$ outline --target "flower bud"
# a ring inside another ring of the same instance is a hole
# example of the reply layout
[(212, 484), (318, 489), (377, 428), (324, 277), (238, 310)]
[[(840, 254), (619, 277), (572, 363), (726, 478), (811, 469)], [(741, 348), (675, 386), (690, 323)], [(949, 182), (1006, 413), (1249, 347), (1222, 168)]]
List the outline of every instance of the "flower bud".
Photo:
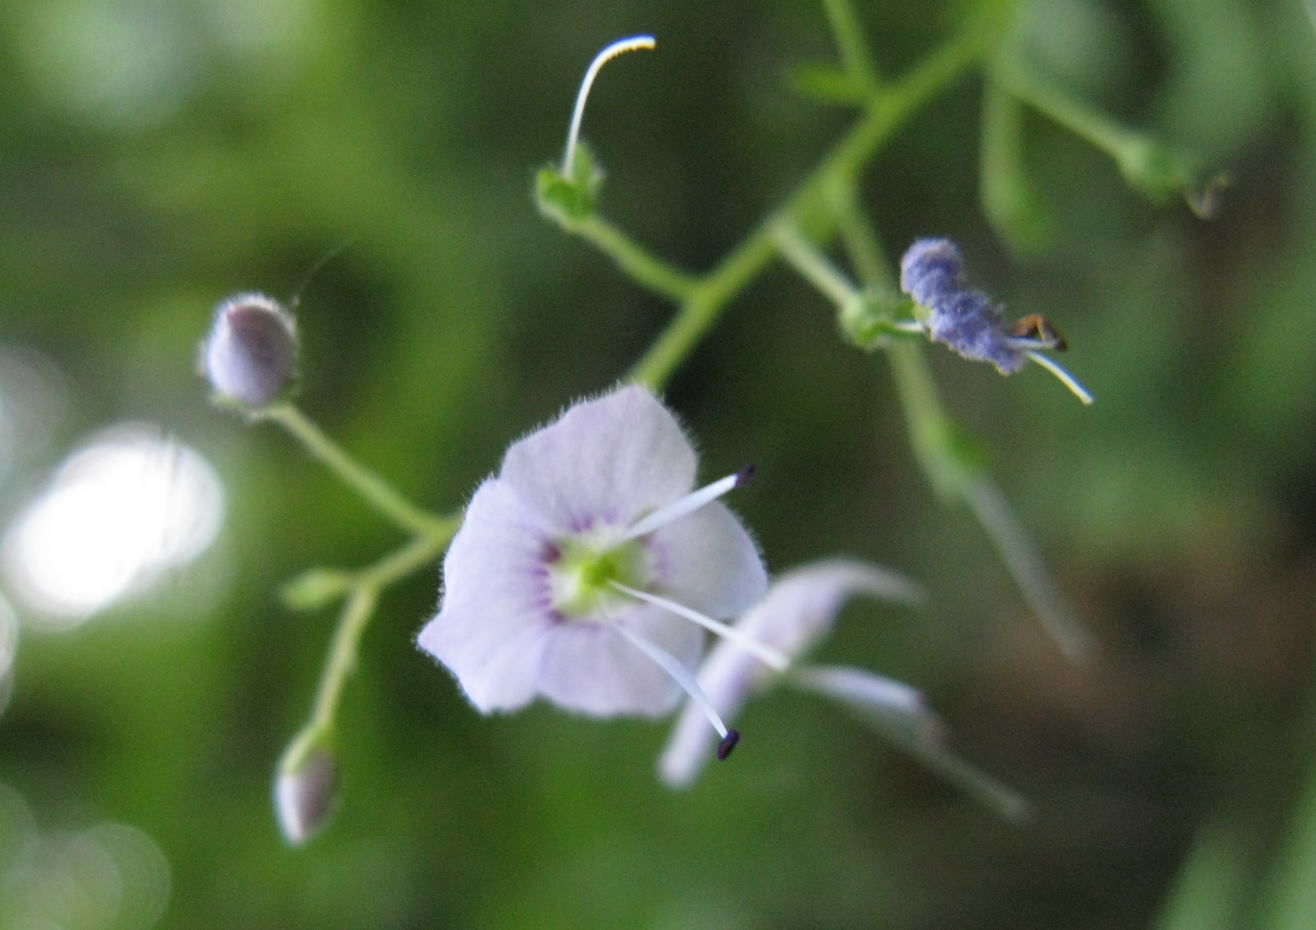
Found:
[(333, 758), (322, 744), (309, 749), (291, 767), (285, 762), (276, 778), (274, 793), (275, 810), (280, 829), (286, 841), (292, 846), (301, 846), (325, 823), (337, 798), (337, 768)]
[(943, 238), (924, 238), (915, 241), (906, 252), (901, 262), (901, 289), (922, 306), (932, 308), (948, 297), (960, 291), (963, 286), (963, 261), (960, 251), (951, 240)]
[(295, 318), (276, 301), (259, 293), (242, 293), (224, 300), (217, 306), (214, 324), (202, 350), (202, 373), (209, 381), (218, 397), (243, 406), (255, 408), (264, 407), (277, 399), (287, 390), (295, 374), (297, 347)]

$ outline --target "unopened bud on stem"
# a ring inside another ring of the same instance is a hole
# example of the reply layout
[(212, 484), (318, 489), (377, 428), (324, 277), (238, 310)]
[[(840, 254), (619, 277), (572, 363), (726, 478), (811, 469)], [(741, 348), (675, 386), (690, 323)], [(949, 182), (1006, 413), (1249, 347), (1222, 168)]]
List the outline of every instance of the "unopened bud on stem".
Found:
[[(274, 787), (275, 810), (281, 832), (290, 845), (301, 846), (326, 822), (337, 798), (337, 767), (333, 757), (324, 745), (316, 745), (303, 752), (291, 751), (280, 768)], [(293, 753), (300, 755), (301, 759), (294, 759)]]
[(295, 319), (277, 301), (259, 293), (244, 293), (228, 298), (217, 306), (213, 327), (202, 348), (201, 366), (217, 397), (250, 408), (266, 407), (285, 393), (295, 374), (297, 347)]

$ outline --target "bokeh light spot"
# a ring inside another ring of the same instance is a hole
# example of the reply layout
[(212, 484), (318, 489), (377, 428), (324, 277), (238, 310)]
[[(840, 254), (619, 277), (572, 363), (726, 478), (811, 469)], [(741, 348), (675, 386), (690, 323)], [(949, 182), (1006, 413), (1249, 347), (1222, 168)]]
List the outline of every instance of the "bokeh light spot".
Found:
[(25, 621), (53, 628), (70, 628), (125, 596), (145, 589), (169, 569), (191, 561), (212, 543), (223, 517), (223, 486), (209, 463), (193, 450), (148, 425), (131, 423), (115, 426), (96, 435), (62, 464), (48, 489), (19, 514), (0, 547), (0, 567), (14, 596), (36, 612), (36, 617), (25, 614)]
[(58, 928), (62, 930), (140, 930), (156, 925), (163, 915), (170, 895), (171, 878), (167, 859), (153, 839), (133, 826), (117, 823), (99, 823), (82, 830), (42, 833), (23, 796), (0, 784), (0, 837), (4, 838), (0, 860), (0, 928)]

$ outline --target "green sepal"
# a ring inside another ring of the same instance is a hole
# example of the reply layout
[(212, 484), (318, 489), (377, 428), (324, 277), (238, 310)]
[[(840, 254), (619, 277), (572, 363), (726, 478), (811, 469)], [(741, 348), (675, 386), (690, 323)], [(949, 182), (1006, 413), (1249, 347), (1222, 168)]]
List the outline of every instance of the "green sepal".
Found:
[(876, 88), (853, 75), (831, 65), (812, 63), (792, 67), (787, 76), (792, 90), (808, 100), (827, 105), (861, 106), (867, 103), (876, 92)]
[(895, 319), (909, 316), (913, 305), (908, 298), (889, 293), (877, 294), (867, 291), (861, 291), (841, 306), (838, 313), (838, 323), (845, 338), (859, 348), (869, 351), (886, 346), (893, 335), (903, 336), (910, 335), (893, 327)]
[(281, 600), (290, 609), (300, 611), (313, 610), (340, 599), (347, 593), (353, 582), (346, 572), (331, 569), (313, 568), (307, 570), (283, 585), (280, 591)]
[(550, 165), (540, 169), (536, 176), (536, 202), (541, 214), (568, 229), (593, 215), (597, 209), (599, 193), (602, 187), (603, 175), (588, 148), (582, 143), (577, 143), (567, 176), (556, 166)]
[(1162, 203), (1187, 192), (1197, 185), (1200, 173), (1192, 163), (1180, 153), (1157, 141), (1139, 136), (1131, 139), (1120, 150), (1117, 159), (1119, 168), (1127, 183), (1155, 202)]

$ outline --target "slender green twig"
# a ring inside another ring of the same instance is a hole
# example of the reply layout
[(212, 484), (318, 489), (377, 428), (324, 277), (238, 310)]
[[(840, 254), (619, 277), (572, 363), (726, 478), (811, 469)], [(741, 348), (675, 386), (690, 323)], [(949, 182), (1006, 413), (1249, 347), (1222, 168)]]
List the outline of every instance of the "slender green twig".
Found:
[(1227, 174), (1205, 176), (1200, 166), (1180, 152), (1164, 144), (1146, 133), (1123, 125), (1039, 75), (1025, 63), (1015, 60), (1000, 60), (992, 69), (992, 75), (1021, 100), (1037, 109), (1111, 157), (1128, 183), (1156, 201), (1181, 194), (1200, 217), (1209, 219), (1218, 204), (1220, 192), (1229, 182)]
[(386, 555), (356, 574), (356, 583), (372, 585), (382, 589), (435, 561), (443, 552), (461, 524), (462, 516), (460, 512), (444, 519), (442, 527), (430, 535), (416, 537), (406, 544)]
[(328, 660), (324, 668), (313, 706), (310, 727), (317, 729), (332, 728), (344, 686), (356, 666), (361, 635), (368, 624), (378, 600), (379, 586), (372, 584), (358, 584), (348, 598), (332, 641)]
[(1127, 149), (1138, 141), (1138, 134), (1084, 102), (1060, 89), (1055, 83), (1038, 79), (1029, 68), (1017, 63), (999, 63), (993, 70), (993, 77), (1012, 93), (1086, 141), (1120, 161)]
[(407, 501), (386, 481), (358, 462), (333, 441), (296, 407), (291, 404), (284, 404), (262, 410), (259, 414), (260, 418), (274, 421), (289, 431), (307, 450), (356, 491), (380, 513), (402, 529), (414, 534), (430, 536), (442, 536), (448, 527), (445, 521)]
[(332, 745), (335, 737), (335, 721), (343, 690), (356, 665), (360, 639), (378, 600), (379, 588), (373, 585), (364, 584), (353, 587), (332, 638), (328, 660), (322, 670), (310, 717), (288, 746), (280, 761), (279, 768), (282, 773), (291, 773), (299, 770), (310, 753), (317, 748)]
[(858, 297), (860, 291), (847, 277), (816, 248), (802, 236), (796, 227), (781, 222), (774, 229), (776, 241), (782, 255), (802, 276), (816, 287), (839, 307)]
[(853, 5), (849, 0), (823, 0), (823, 6), (836, 41), (842, 66), (847, 75), (871, 92), (876, 92), (879, 84), (879, 79), (868, 43), (859, 24)]
[(854, 178), (841, 178), (827, 188), (827, 195), (829, 210), (837, 225), (837, 229), (849, 259), (855, 267), (859, 280), (867, 286), (895, 292), (895, 288), (889, 272), (885, 255), (875, 231), (861, 208), (857, 184)]
[(963, 498), (981, 526), (985, 529), (1020, 590), (1055, 642), (1071, 661), (1078, 662), (1089, 657), (1095, 645), (1094, 636), (1078, 618), (997, 485), (987, 476), (981, 473), (963, 488)]
[(593, 212), (571, 225), (571, 231), (576, 233), (614, 260), (632, 281), (678, 303), (691, 300), (699, 283), (697, 278), (658, 258), (637, 243), (625, 233)]
[(891, 345), (887, 351), (899, 402), (903, 410), (913, 452), (922, 469), (929, 479), (937, 496), (945, 502), (959, 500), (970, 477), (970, 472), (960, 456), (955, 454), (956, 428), (941, 403), (924, 354), (920, 346), (905, 343)]
[(630, 373), (632, 379), (658, 390), (720, 316), (728, 303), (771, 262), (777, 253), (773, 230), (780, 222), (821, 225), (820, 237), (831, 230), (834, 222), (826, 208), (829, 197), (838, 182), (855, 178), (873, 156), (920, 107), (964, 73), (990, 49), (1014, 0), (998, 0), (984, 5), (978, 14), (965, 28), (905, 76), (874, 97), (854, 127), (849, 130), (779, 208), (759, 224), (716, 267), (700, 279), (669, 325)]
[[(887, 347), (898, 395), (905, 415), (915, 456), (942, 499), (963, 501), (987, 534), (1028, 603), (1060, 649), (1073, 661), (1085, 660), (1096, 643), (1092, 635), (1072, 609), (995, 483), (962, 449), (954, 423), (943, 408), (920, 347), (907, 343), (893, 343)], [(893, 286), (876, 232), (864, 218), (852, 189), (852, 203), (841, 210), (839, 222), (843, 241), (858, 266), (869, 269), (874, 278), (864, 282), (871, 287)]]

